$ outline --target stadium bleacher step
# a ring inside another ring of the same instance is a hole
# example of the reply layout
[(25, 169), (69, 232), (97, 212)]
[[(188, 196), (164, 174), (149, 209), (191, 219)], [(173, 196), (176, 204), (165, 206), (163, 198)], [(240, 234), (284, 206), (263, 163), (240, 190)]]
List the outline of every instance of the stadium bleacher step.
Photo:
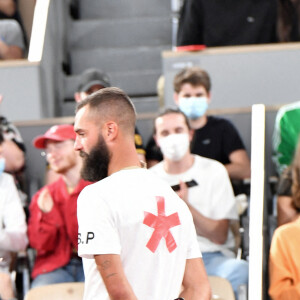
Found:
[(100, 47), (130, 47), (151, 46), (155, 47), (163, 44), (167, 44), (171, 45), (171, 18), (167, 17), (149, 17), (145, 18), (137, 17), (139, 18), (124, 19), (82, 20), (73, 22), (72, 25), (69, 36), (69, 45), (70, 49), (86, 49)]
[(138, 16), (144, 17), (151, 16), (165, 16), (171, 13), (171, 0), (105, 0), (80, 0), (79, 3), (79, 9), (80, 19), (107, 18), (105, 19), (118, 18), (130, 18)]
[(76, 90), (78, 83), (79, 74), (88, 68), (94, 67), (106, 72), (110, 77), (112, 85), (122, 88), (135, 102), (140, 111), (148, 112), (158, 108), (158, 104), (156, 87), (158, 78), (162, 73), (162, 64), (161, 51), (170, 50), (172, 42), (171, 0), (77, 0), (79, 4), (79, 19), (69, 22), (68, 35), (68, 51), (70, 75), (66, 75), (64, 81), (64, 93), (65, 105), (62, 109), (64, 115), (74, 111), (75, 104), (73, 100), (73, 95)]

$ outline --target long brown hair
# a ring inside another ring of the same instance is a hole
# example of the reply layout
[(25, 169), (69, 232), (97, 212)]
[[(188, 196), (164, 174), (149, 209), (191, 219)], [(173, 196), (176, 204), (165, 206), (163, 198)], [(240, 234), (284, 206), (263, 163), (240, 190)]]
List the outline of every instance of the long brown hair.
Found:
[(300, 211), (300, 139), (298, 142), (296, 151), (294, 157), (291, 167), (292, 175), (292, 198), (294, 206)]

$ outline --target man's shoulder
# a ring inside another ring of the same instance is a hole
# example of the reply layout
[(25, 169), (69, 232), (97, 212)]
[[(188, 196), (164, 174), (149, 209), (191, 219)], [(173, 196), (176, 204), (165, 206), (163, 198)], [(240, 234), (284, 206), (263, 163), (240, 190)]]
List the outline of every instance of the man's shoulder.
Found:
[(282, 106), (278, 111), (276, 117), (277, 122), (281, 120), (283, 117), (287, 117), (291, 114), (295, 114), (295, 113), (300, 115), (300, 101), (295, 102), (291, 103)]
[(160, 173), (164, 171), (163, 166), (163, 161), (160, 162), (156, 164), (150, 168), (148, 170), (153, 173), (158, 174), (156, 173)]
[(1, 175), (0, 173), (0, 185), (3, 185), (5, 188), (8, 184), (10, 185), (14, 183), (14, 181), (13, 176), (5, 172), (4, 171)]
[(214, 159), (208, 158), (195, 154), (194, 155), (195, 159), (195, 163), (193, 167), (197, 170), (207, 170), (205, 171), (214, 170), (225, 170), (226, 172), (226, 169), (223, 164), (218, 161)]
[(229, 120), (225, 118), (216, 116), (208, 116), (207, 121), (207, 125), (212, 126), (219, 126), (221, 127), (225, 125), (226, 126), (233, 126), (232, 122)]

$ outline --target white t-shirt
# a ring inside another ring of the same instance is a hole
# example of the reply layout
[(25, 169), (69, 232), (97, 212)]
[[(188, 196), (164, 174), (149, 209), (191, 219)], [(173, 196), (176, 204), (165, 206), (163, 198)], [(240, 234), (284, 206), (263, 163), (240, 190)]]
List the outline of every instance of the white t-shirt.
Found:
[[(237, 212), (236, 203), (229, 177), (227, 171), (224, 166), (220, 163), (218, 161), (196, 155), (193, 155), (195, 160), (191, 168), (185, 172), (180, 174), (169, 174), (165, 172), (163, 162), (161, 162), (150, 169), (153, 173), (167, 182), (171, 186), (179, 183), (180, 180), (186, 182), (194, 179), (198, 185), (190, 188), (188, 190), (189, 203), (206, 217), (216, 220), (221, 219), (237, 220), (238, 216)], [(233, 235), (231, 231), (229, 231), (226, 243), (221, 245), (213, 243), (208, 239), (198, 235), (197, 237), (201, 252), (211, 252), (220, 251), (227, 255), (233, 255), (229, 249), (233, 249), (235, 244)]]
[[(78, 199), (79, 246), (79, 255), (83, 257), (83, 261), (85, 276), (85, 286), (84, 299), (95, 300), (95, 299), (108, 300), (109, 297), (94, 260), (94, 254), (116, 254), (120, 255), (125, 274), (138, 299), (142, 300), (165, 299), (174, 299), (178, 297), (185, 269), (186, 259), (201, 257), (192, 217), (188, 208), (166, 183), (147, 170), (141, 168), (122, 170), (96, 183), (86, 187), (81, 193)], [(161, 217), (157, 219), (158, 211)]]
[(9, 265), (11, 260), (10, 252), (15, 252), (23, 250), (26, 248), (28, 241), (26, 232), (27, 230), (25, 215), (18, 192), (16, 187), (12, 176), (6, 173), (2, 173), (0, 176), (0, 257), (4, 258), (0, 264), (0, 270), (4, 272), (8, 272)]

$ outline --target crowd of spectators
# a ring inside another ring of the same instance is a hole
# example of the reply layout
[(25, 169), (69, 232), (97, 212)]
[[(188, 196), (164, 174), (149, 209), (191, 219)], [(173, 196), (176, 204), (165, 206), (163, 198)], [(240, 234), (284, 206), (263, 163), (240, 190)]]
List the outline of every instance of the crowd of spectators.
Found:
[[(234, 240), (229, 225), (238, 219), (234, 194), (232, 188), (236, 182), (250, 178), (250, 161), (243, 142), (235, 126), (227, 119), (206, 115), (211, 100), (211, 83), (209, 74), (198, 66), (181, 70), (174, 78), (174, 103), (178, 109), (166, 111), (155, 119), (153, 135), (144, 150), (141, 136), (136, 127), (135, 137), (136, 147), (140, 160), (146, 161), (150, 170), (176, 188), (179, 196), (188, 205), (193, 217), (199, 244), (208, 275), (215, 275), (227, 278), (230, 282), (237, 298), (239, 286), (248, 284), (248, 261), (234, 259)], [(72, 124), (56, 125), (32, 142), (36, 148), (45, 150), (47, 163), (53, 177), (47, 177), (47, 183), (30, 199), (28, 232), (25, 213), (27, 202), (23, 187), (26, 148), (17, 128), (1, 115), (0, 120), (0, 266), (0, 299), (15, 299), (14, 286), (10, 276), (12, 253), (25, 250), (28, 244), (36, 251), (31, 287), (61, 282), (84, 281), (82, 262), (77, 253), (77, 198), (82, 189), (91, 183), (81, 179), (81, 157), (73, 150), (75, 135)], [(218, 46), (300, 41), (300, 5), (297, 0), (266, 1), (247, 1), (237, 5), (236, 1), (207, 1), (185, 0), (181, 10), (177, 44), (182, 45), (203, 44), (207, 46)], [(300, 145), (298, 141), (300, 129), (299, 115), (300, 111), (299, 102), (284, 106), (279, 110), (274, 127), (274, 159), (279, 179), (277, 203), (277, 228), (274, 234), (270, 250), (269, 271), (270, 280), (269, 295), (273, 299), (299, 299), (300, 261), (298, 257), (299, 211)], [(0, 3), (0, 59), (15, 59), (24, 58), (27, 46), (23, 28), (16, 7), (16, 2), (7, 0)], [(80, 75), (78, 88), (74, 96), (75, 102), (79, 102), (96, 91), (111, 86), (109, 77), (101, 71), (90, 69)], [(1, 6), (5, 1), (8, 6)]]

